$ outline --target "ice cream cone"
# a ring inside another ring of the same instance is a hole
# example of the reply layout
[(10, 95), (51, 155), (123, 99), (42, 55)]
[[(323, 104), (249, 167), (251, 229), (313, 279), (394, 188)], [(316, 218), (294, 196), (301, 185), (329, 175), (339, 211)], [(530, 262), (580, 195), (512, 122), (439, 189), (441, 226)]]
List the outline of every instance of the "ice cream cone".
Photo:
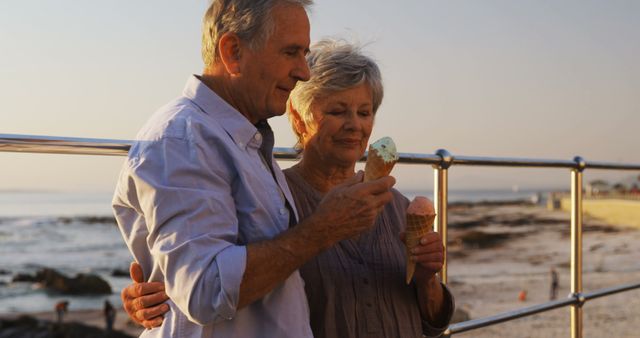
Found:
[(407, 261), (406, 270), (406, 283), (409, 284), (414, 275), (416, 263), (410, 260), (411, 253), (411, 249), (415, 247), (419, 244), (420, 239), (432, 230), (433, 223), (436, 216), (431, 202), (425, 197), (418, 196), (410, 204), (407, 210), (406, 221), (405, 237), (406, 257)]
[(398, 159), (395, 145), (392, 139), (388, 137), (384, 137), (369, 146), (369, 150), (365, 167), (365, 171), (364, 182), (374, 180), (389, 175)]

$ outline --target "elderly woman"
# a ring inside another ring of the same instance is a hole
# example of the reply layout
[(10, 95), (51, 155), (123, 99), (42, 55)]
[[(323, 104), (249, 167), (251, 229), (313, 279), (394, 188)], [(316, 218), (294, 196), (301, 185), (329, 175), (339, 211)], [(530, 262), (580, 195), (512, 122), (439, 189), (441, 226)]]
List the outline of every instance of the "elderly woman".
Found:
[[(408, 200), (394, 189), (394, 200), (385, 206), (372, 229), (355, 238), (340, 242), (300, 267), (310, 308), (312, 329), (315, 337), (402, 337), (439, 336), (446, 328), (453, 312), (454, 304), (452, 296), (436, 275), (443, 265), (443, 249), (440, 235), (432, 232), (423, 237), (410, 258), (418, 264), (411, 285), (405, 285), (405, 249), (401, 240)], [(284, 171), (301, 219), (311, 214), (328, 191), (355, 175), (355, 163), (364, 155), (374, 123), (375, 114), (382, 101), (383, 89), (379, 68), (371, 59), (363, 55), (358, 48), (342, 41), (324, 40), (313, 46), (307, 58), (312, 73), (309, 82), (299, 82), (291, 94), (288, 106), (288, 114), (298, 141), (296, 147), (303, 157), (296, 165)], [(154, 306), (165, 299), (161, 292), (152, 294), (162, 286), (155, 283), (143, 283), (123, 290), (124, 306), (133, 318), (146, 326), (160, 325), (163, 305)]]

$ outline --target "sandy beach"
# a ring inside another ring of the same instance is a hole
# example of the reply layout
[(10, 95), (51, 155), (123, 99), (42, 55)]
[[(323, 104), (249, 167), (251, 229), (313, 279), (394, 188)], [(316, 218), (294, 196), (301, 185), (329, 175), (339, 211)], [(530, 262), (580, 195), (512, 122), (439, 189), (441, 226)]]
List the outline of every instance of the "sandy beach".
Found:
[[(543, 207), (520, 203), (513, 204), (477, 204), (455, 205), (450, 207), (449, 258), (449, 284), (456, 298), (458, 308), (463, 310), (473, 319), (494, 315), (502, 312), (543, 303), (549, 300), (550, 268), (554, 267), (558, 271), (560, 282), (558, 298), (567, 297), (570, 289), (570, 228), (569, 213), (562, 211), (549, 211)], [(610, 224), (586, 217), (584, 228), (584, 268), (583, 285), (586, 292), (608, 287), (640, 281), (640, 229)], [(584, 337), (637, 337), (637, 327), (640, 322), (636, 317), (640, 310), (640, 290), (635, 290), (587, 302), (584, 307)], [(454, 335), (458, 337), (570, 337), (570, 311), (568, 307), (530, 317), (519, 319), (491, 327)], [(104, 322), (101, 311), (72, 311), (65, 317), (65, 321), (76, 321), (103, 328)], [(128, 321), (124, 312), (120, 310), (115, 328), (136, 337), (143, 329)], [(54, 320), (53, 312), (31, 314), (40, 319)], [(524, 289), (527, 294), (526, 301), (519, 301), (518, 296)]]
[[(568, 297), (570, 290), (570, 215), (563, 211), (549, 211), (543, 207), (520, 205), (488, 206), (477, 205), (454, 208), (450, 211), (450, 222), (454, 228), (450, 232), (451, 244), (449, 248), (449, 283), (456, 297), (457, 307), (467, 312), (473, 320), (516, 309), (540, 304), (549, 301), (550, 285), (550, 268), (555, 266), (560, 278), (558, 298)], [(640, 229), (609, 224), (585, 216), (583, 242), (583, 288), (585, 292), (640, 281)], [(640, 311), (640, 290), (636, 290), (590, 301), (584, 305), (584, 337), (638, 337), (637, 327), (640, 322), (636, 316)], [(454, 337), (570, 337), (570, 311), (567, 307), (489, 327), (459, 334)], [(473, 230), (499, 235), (503, 242), (488, 243), (484, 249), (479, 244), (467, 243), (461, 240)], [(518, 296), (524, 289), (527, 293), (526, 301), (519, 301)]]

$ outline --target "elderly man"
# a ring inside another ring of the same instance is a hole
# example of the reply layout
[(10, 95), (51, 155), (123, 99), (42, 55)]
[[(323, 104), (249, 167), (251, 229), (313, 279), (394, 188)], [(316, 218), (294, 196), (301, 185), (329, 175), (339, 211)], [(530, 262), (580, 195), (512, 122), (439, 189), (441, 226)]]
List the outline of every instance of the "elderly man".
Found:
[(305, 57), (309, 44), (309, 23), (306, 11), (312, 0), (215, 0), (205, 15), (203, 29), (203, 56), (205, 67), (203, 74), (189, 79), (182, 96), (157, 111), (139, 133), (121, 173), (113, 200), (113, 208), (121, 231), (130, 250), (143, 269), (146, 280), (165, 283), (170, 309), (161, 326), (143, 333), (143, 337), (311, 337), (308, 308), (302, 281), (297, 270), (303, 263), (340, 240), (351, 237), (371, 227), (379, 210), (393, 198), (389, 190), (395, 181), (390, 177), (367, 183), (360, 183), (362, 174), (328, 192), (316, 212), (298, 223), (292, 198), (284, 177), (272, 155), (273, 135), (266, 119), (284, 113), (287, 99), (296, 82), (308, 80), (309, 72)]

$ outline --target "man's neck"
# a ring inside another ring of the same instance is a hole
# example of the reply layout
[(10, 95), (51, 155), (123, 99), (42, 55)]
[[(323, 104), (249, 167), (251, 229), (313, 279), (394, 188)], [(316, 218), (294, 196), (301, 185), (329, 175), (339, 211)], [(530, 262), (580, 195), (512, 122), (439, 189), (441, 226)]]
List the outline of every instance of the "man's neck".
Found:
[(207, 68), (199, 78), (206, 86), (217, 94), (221, 98), (246, 118), (254, 125), (259, 122), (257, 119), (252, 118), (248, 111), (244, 106), (240, 104), (241, 100), (238, 99), (234, 92), (230, 77), (226, 73)]

